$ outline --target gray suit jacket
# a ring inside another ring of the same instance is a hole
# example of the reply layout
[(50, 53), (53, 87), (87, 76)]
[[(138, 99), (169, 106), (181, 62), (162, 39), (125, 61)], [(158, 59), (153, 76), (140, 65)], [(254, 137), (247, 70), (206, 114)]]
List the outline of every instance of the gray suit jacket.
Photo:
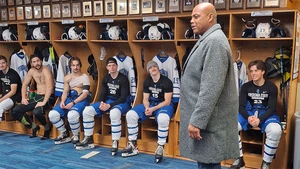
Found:
[[(204, 163), (218, 163), (226, 159), (239, 158), (238, 135), (237, 116), (238, 108), (238, 98), (237, 94), (233, 67), (232, 54), (227, 38), (222, 31), (220, 25), (216, 24), (209, 29), (197, 42), (191, 51), (183, 68), (181, 83), (180, 108), (180, 152), (182, 156)], [(191, 139), (188, 135), (188, 125), (191, 124), (200, 129), (202, 140)]]

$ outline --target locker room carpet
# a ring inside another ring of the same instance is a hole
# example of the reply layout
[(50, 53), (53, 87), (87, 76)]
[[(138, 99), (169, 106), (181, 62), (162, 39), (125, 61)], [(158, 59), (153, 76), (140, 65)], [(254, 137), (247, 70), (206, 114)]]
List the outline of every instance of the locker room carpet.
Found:
[[(111, 156), (110, 149), (97, 146), (92, 150), (87, 150), (81, 151), (75, 150), (71, 143), (59, 145), (54, 145), (53, 139), (41, 141), (39, 137), (30, 139), (28, 135), (18, 134), (8, 132), (0, 131), (0, 169), (61, 169), (59, 168), (68, 169), (119, 169), (153, 169), (157, 168), (170, 169), (174, 169), (197, 168), (197, 164), (194, 162), (165, 157), (161, 163), (157, 164), (155, 162), (154, 155), (140, 153), (139, 155), (127, 158), (121, 158), (120, 153), (116, 156)], [(100, 151), (100, 153), (88, 159), (81, 159), (80, 157), (92, 151)]]

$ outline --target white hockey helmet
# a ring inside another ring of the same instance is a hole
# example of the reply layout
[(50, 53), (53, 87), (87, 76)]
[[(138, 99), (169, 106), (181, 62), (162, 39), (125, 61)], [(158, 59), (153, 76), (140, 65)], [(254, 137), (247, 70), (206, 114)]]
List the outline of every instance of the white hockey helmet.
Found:
[(12, 41), (11, 37), (12, 33), (8, 30), (10, 29), (5, 29), (2, 33), (3, 40), (6, 41)]
[(157, 26), (152, 26), (149, 28), (148, 35), (149, 39), (152, 40), (160, 40), (161, 38), (161, 34), (158, 29)]
[(75, 27), (76, 29), (76, 26), (72, 26), (68, 31), (68, 33), (69, 39), (74, 40), (79, 40), (79, 36), (80, 38), (79, 34), (76, 33), (75, 29), (76, 31)]
[(113, 26), (109, 28), (108, 31), (108, 35), (110, 39), (115, 40), (119, 40), (120, 38), (121, 28), (120, 30), (119, 26)]
[(45, 40), (45, 36), (43, 35), (41, 31), (41, 27), (36, 27), (33, 31), (33, 38), (37, 40)]
[(270, 34), (272, 29), (271, 28), (270, 24), (268, 23), (259, 23), (256, 29), (256, 37), (259, 38), (270, 38)]

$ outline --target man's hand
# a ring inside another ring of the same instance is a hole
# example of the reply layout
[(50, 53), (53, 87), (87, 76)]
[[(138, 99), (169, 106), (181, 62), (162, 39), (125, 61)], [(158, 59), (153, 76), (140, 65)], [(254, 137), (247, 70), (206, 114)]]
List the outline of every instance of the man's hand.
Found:
[(74, 106), (73, 102), (71, 102), (67, 104), (64, 108), (68, 110), (69, 110)]
[(145, 109), (145, 115), (148, 116), (152, 116), (153, 112), (153, 109), (148, 107), (148, 108)]
[(253, 116), (249, 116), (248, 118), (248, 122), (252, 127), (254, 125), (255, 117)]
[(200, 129), (195, 127), (196, 126), (194, 126), (190, 124), (189, 123), (188, 130), (189, 137), (191, 137), (193, 139), (201, 140), (202, 138), (200, 134)]
[(253, 121), (253, 125), (251, 126), (255, 127), (258, 127), (260, 123), (260, 122), (259, 118), (255, 118)]
[(38, 102), (35, 107), (35, 108), (40, 107), (42, 107), (46, 104), (43, 102)]
[(21, 103), (25, 105), (28, 105), (28, 100), (26, 99), (22, 99)]
[(100, 107), (99, 107), (101, 111), (106, 111), (111, 107), (110, 104), (107, 104), (103, 102), (101, 102), (100, 105)]
[(60, 108), (64, 109), (65, 107), (65, 103), (63, 102), (60, 103)]

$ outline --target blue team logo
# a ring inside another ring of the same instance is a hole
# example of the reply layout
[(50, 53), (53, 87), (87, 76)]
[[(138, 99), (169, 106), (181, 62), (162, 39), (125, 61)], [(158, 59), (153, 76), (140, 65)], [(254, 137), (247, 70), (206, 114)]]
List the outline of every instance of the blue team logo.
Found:
[(28, 70), (27, 66), (23, 65), (20, 65), (18, 68), (18, 72), (22, 73), (23, 76), (25, 76), (25, 75), (28, 71)]
[(256, 93), (260, 93), (260, 90), (258, 89), (257, 88)]
[(168, 71), (164, 70), (165, 69), (161, 69), (159, 70), (162, 75), (166, 77), (168, 77)]
[(120, 69), (119, 72), (128, 77), (128, 73), (129, 74), (127, 70), (125, 69)]

